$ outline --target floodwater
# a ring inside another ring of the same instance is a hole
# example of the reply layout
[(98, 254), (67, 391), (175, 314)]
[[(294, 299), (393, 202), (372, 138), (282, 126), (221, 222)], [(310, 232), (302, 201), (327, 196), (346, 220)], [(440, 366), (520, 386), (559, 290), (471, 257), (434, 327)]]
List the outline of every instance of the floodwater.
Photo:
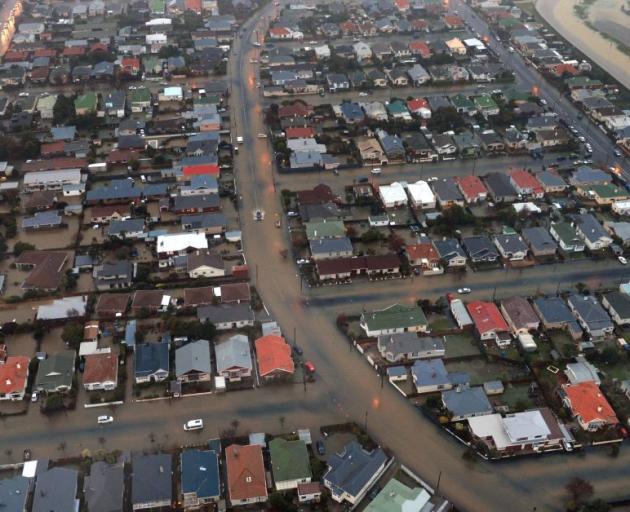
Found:
[[(579, 49), (593, 61), (604, 69), (627, 88), (630, 88), (630, 56), (620, 51), (614, 43), (595, 30), (586, 25), (577, 15), (574, 10), (575, 6), (581, 4), (580, 0), (536, 0), (536, 8), (541, 15), (549, 23), (566, 39)], [(620, 9), (626, 0), (597, 0), (588, 8), (590, 23), (613, 38), (625, 44), (629, 44), (628, 40), (630, 36), (630, 16)]]

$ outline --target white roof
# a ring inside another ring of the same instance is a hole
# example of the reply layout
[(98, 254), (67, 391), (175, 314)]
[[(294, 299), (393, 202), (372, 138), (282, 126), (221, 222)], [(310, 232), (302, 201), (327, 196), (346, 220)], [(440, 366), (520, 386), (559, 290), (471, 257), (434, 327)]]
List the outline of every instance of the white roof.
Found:
[(154, 26), (167, 25), (171, 25), (173, 21), (169, 18), (155, 18), (145, 23), (145, 26)]
[(182, 87), (176, 86), (172, 86), (170, 87), (166, 87), (164, 90), (163, 94), (166, 96), (182, 96), (183, 92)]
[(162, 33), (157, 33), (155, 34), (147, 34), (145, 39), (147, 43), (159, 42), (166, 41), (167, 39), (167, 35)]
[(90, 341), (88, 342), (81, 342), (79, 350), (79, 356), (83, 356), (99, 354), (107, 354), (111, 353), (111, 348), (109, 347), (98, 348), (98, 341)]
[(470, 47), (474, 47), (480, 49), (484, 49), (485, 47), (484, 43), (478, 39), (476, 38), (472, 38), (468, 39), (465, 39), (464, 42), (465, 45)]
[(503, 418), (503, 424), (508, 437), (512, 443), (519, 443), (540, 440), (547, 438), (551, 433), (544, 418), (539, 410), (532, 410), (509, 415)]
[(326, 147), (324, 144), (320, 144), (313, 138), (295, 138), (287, 141), (287, 146), (290, 150), (294, 152), (307, 151), (315, 151), (321, 153), (326, 153)]
[(204, 233), (176, 233), (174, 234), (159, 235), (157, 238), (157, 250), (158, 254), (168, 252), (177, 252), (191, 248), (197, 249), (199, 250), (208, 248), (208, 242)]
[(24, 477), (30, 478), (34, 478), (36, 474), (38, 462), (37, 460), (33, 460), (29, 461), (25, 461), (23, 466), (22, 475)]
[(379, 186), (379, 193), (382, 199), (385, 204), (403, 203), (407, 201), (407, 196), (403, 185), (397, 182), (395, 182), (390, 185)]
[(524, 211), (527, 211), (531, 213), (541, 213), (541, 209), (535, 204), (532, 202), (525, 202), (523, 203), (514, 203), (513, 206), (514, 210), (518, 213), (520, 213)]
[(75, 296), (59, 299), (54, 299), (51, 303), (39, 305), (37, 309), (37, 319), (42, 320), (49, 320), (64, 319), (74, 317), (80, 317), (85, 316), (87, 300), (87, 296)]
[(491, 414), (487, 415), (479, 416), (468, 418), (469, 428), (474, 435), (482, 439), (491, 436), (498, 450), (504, 449), (512, 444), (504, 428), (503, 419), (500, 414)]
[(81, 180), (81, 173), (80, 169), (69, 169), (65, 170), (59, 170), (41, 171), (27, 172), (24, 176), (24, 185), (52, 182), (72, 182), (79, 183)]
[(524, 349), (536, 349), (537, 345), (532, 335), (528, 333), (522, 333), (517, 336), (519, 337), (518, 338), (519, 342)]
[(171, 297), (170, 295), (163, 295), (161, 302), (161, 306), (163, 307), (167, 307), (170, 305)]
[(428, 203), (435, 202), (435, 196), (433, 192), (426, 181), (420, 180), (415, 183), (408, 184), (407, 189), (411, 198), (414, 203)]

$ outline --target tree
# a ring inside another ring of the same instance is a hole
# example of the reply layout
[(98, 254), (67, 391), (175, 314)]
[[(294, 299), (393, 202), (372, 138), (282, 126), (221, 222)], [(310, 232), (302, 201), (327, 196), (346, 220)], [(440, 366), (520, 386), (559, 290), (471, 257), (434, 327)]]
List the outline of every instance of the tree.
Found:
[(61, 94), (57, 96), (57, 100), (53, 108), (53, 124), (60, 125), (66, 124), (74, 118), (76, 114), (73, 98)]
[(284, 493), (280, 492), (275, 492), (270, 495), (269, 499), (270, 505), (272, 510), (279, 512), (295, 512), (297, 509)]
[(24, 252), (28, 250), (34, 250), (35, 248), (36, 247), (32, 244), (23, 242), (17, 242), (14, 246), (14, 250), (13, 250), (15, 257), (19, 256)]
[(405, 244), (405, 241), (398, 235), (394, 233), (392, 233), (389, 238), (389, 246), (391, 250), (397, 253), (400, 251)]
[(610, 505), (602, 499), (596, 499), (585, 505), (582, 509), (582, 512), (607, 512), (611, 510)]
[(65, 324), (61, 335), (62, 340), (71, 348), (77, 348), (83, 340), (84, 331), (83, 333), (83, 327), (80, 323), (74, 322), (70, 322)]
[(465, 122), (454, 107), (439, 107), (433, 114), (427, 125), (430, 130), (435, 132), (442, 133), (449, 130), (455, 130), (463, 127)]
[(589, 500), (593, 495), (594, 489), (591, 483), (580, 477), (572, 477), (566, 485), (565, 488), (569, 497), (569, 508), (573, 510), (577, 510)]

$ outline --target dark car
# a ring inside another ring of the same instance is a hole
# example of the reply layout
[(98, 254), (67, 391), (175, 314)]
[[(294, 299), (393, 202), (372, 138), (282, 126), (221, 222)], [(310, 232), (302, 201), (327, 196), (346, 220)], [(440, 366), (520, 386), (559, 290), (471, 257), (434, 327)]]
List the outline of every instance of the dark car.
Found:
[(325, 455), (325, 446), (322, 440), (317, 440), (315, 444), (318, 455), (322, 456)]
[(303, 350), (297, 345), (293, 345), (293, 349), (294, 353), (300, 356), (303, 355)]

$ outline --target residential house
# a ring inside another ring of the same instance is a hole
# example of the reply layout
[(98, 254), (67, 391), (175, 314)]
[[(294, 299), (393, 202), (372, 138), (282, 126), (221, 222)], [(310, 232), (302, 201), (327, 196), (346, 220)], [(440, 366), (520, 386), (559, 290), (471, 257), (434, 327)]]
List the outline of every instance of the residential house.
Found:
[(231, 304), (209, 305), (202, 306), (197, 309), (197, 316), (200, 321), (213, 323), (218, 330), (225, 330), (241, 328), (254, 325), (254, 314), (249, 304), (244, 303), (242, 304)]
[(493, 240), (503, 259), (511, 261), (520, 261), (526, 258), (528, 250), (527, 246), (518, 234), (501, 234), (493, 237)]
[(515, 170), (510, 173), (510, 182), (519, 195), (528, 196), (539, 199), (544, 196), (544, 190), (542, 186), (535, 176), (524, 170)]
[(407, 244), (405, 248), (410, 265), (421, 269), (423, 273), (432, 274), (442, 273), (444, 271), (441, 267), (441, 259), (436, 249), (428, 238), (425, 238), (414, 244)]
[(485, 130), (478, 134), (478, 137), (481, 143), (481, 148), (486, 154), (490, 155), (503, 153), (506, 149), (506, 145), (502, 137), (495, 130), (489, 129), (491, 130)]
[(549, 194), (562, 193), (567, 189), (569, 185), (554, 171), (546, 170), (536, 174), (536, 177), (540, 183), (542, 187), (544, 192)]
[(225, 450), (227, 481), (227, 494), (231, 506), (250, 505), (267, 502), (268, 497), (263, 456), (261, 446), (256, 444), (250, 445), (233, 445), (228, 446)]
[(90, 354), (85, 356), (85, 364), (83, 374), (83, 385), (86, 391), (92, 391), (99, 390), (110, 391), (115, 389), (118, 384), (118, 373), (119, 359), (117, 354), (112, 352), (108, 353), (98, 353)]
[(187, 255), (186, 270), (190, 278), (196, 279), (199, 278), (210, 278), (221, 277), (226, 275), (225, 265), (222, 257), (212, 253), (206, 252), (196, 252)]
[(483, 178), (487, 189), (494, 202), (498, 203), (513, 202), (517, 200), (518, 193), (512, 185), (510, 177), (501, 173), (489, 173)]
[(559, 329), (566, 330), (574, 340), (582, 337), (582, 331), (576, 319), (567, 305), (561, 297), (545, 297), (533, 300), (533, 307), (540, 318), (545, 329)]
[(293, 360), (291, 356), (292, 350), (283, 337), (271, 334), (255, 339), (255, 346), (257, 357), (259, 374), (262, 379), (268, 380), (276, 378), (284, 378), (293, 375), (295, 368)]
[(433, 240), (433, 244), (443, 265), (449, 268), (464, 268), (466, 264), (467, 258), (466, 254), (460, 244), (459, 241), (453, 238), (444, 238), (441, 240)]
[(372, 337), (387, 334), (406, 332), (428, 332), (428, 323), (423, 311), (419, 306), (404, 306), (397, 303), (382, 310), (375, 310), (371, 312), (364, 312), (361, 316), (360, 324), (366, 335)]
[(607, 293), (602, 296), (602, 304), (608, 311), (613, 320), (618, 326), (629, 325), (630, 323), (630, 296), (624, 293), (615, 291)]
[(614, 325), (606, 311), (595, 297), (591, 295), (586, 296), (582, 295), (571, 294), (567, 300), (567, 304), (582, 327), (592, 338), (596, 339), (605, 337), (613, 333)]
[(394, 182), (389, 185), (383, 185), (378, 187), (378, 193), (382, 203), (385, 208), (395, 208), (405, 206), (408, 202), (408, 197), (402, 184), (398, 182)]
[(488, 192), (481, 179), (477, 176), (470, 175), (468, 176), (455, 178), (455, 180), (467, 204), (475, 203), (483, 201), (487, 198)]
[(0, 354), (0, 401), (19, 401), (24, 399), (28, 380), (30, 359), (26, 356), (10, 356), (5, 359)]
[(600, 371), (582, 355), (575, 356), (575, 362), (567, 363), (566, 368), (564, 372), (570, 384), (578, 384), (578, 383), (591, 381), (595, 383), (599, 386), (601, 382), (598, 372)]
[(599, 387), (591, 381), (574, 384), (565, 384), (562, 388), (562, 396), (563, 402), (570, 410), (573, 417), (575, 418), (582, 429), (588, 431), (596, 431), (602, 428), (619, 425), (619, 421), (612, 407), (602, 393)]
[(400, 138), (396, 135), (391, 135), (383, 130), (379, 129), (376, 132), (377, 137), (390, 163), (397, 163), (404, 162), (406, 152), (403, 144)]
[(499, 257), (499, 253), (490, 238), (484, 235), (478, 235), (466, 237), (462, 240), (463, 246), (467, 253), (473, 263), (494, 263)]
[(97, 290), (102, 291), (127, 288), (131, 286), (136, 275), (136, 269), (135, 264), (127, 260), (124, 260), (113, 263), (106, 262), (93, 268), (93, 274), (94, 282)]
[(419, 209), (433, 209), (436, 205), (436, 198), (428, 183), (422, 180), (418, 180), (417, 182), (407, 184), (407, 192), (413, 207)]
[(458, 150), (459, 154), (462, 158), (474, 158), (480, 155), (481, 149), (478, 137), (467, 131), (453, 135), (452, 138)]
[(329, 239), (342, 238), (346, 237), (346, 229), (343, 221), (339, 221), (331, 220), (333, 221), (311, 222), (306, 222), (304, 223), (307, 239), (310, 241), (324, 239)]
[(613, 243), (613, 239), (606, 231), (596, 218), (591, 213), (586, 213), (584, 214), (577, 214), (573, 216), (575, 223), (575, 228), (579, 237), (581, 238), (588, 249), (594, 251), (605, 249)]
[(442, 391), (441, 396), (442, 402), (445, 408), (449, 413), (450, 421), (461, 421), (470, 418), (492, 414), (494, 410), (482, 386), (469, 387), (465, 386), (462, 387), (458, 386), (453, 389), (449, 389)]
[(574, 225), (568, 222), (552, 222), (549, 229), (551, 236), (556, 240), (563, 251), (568, 253), (577, 252), (584, 252), (585, 246)]
[(181, 452), (180, 459), (181, 476), (180, 489), (180, 499), (185, 511), (196, 510), (203, 506), (218, 502), (221, 496), (221, 487), (219, 465), (219, 456), (215, 450), (186, 449)]
[(83, 488), (83, 493), (88, 512), (115, 512), (123, 510), (123, 499), (125, 488), (125, 484), (124, 467), (123, 463), (118, 463), (110, 464), (104, 461), (96, 461), (91, 464), (89, 475), (84, 475)]
[(518, 296), (514, 296), (502, 300), (500, 304), (501, 313), (508, 324), (513, 335), (524, 334), (539, 329), (540, 321), (533, 308), (526, 299)]
[(182, 346), (175, 351), (175, 372), (177, 381), (184, 383), (209, 382), (211, 377), (210, 349), (208, 340), (201, 339), (196, 341), (190, 342)]
[(171, 454), (152, 454), (146, 455), (139, 453), (132, 454), (131, 501), (133, 511), (151, 509), (156, 509), (162, 507), (171, 507), (173, 502), (172, 484), (173, 472)]
[(441, 178), (431, 184), (437, 201), (441, 208), (446, 208), (457, 205), (458, 206), (464, 206), (464, 197), (453, 178)]
[(445, 347), (442, 339), (438, 337), (420, 337), (414, 332), (404, 332), (400, 333), (381, 335), (378, 338), (377, 348), (382, 357), (387, 361), (391, 363), (405, 362), (414, 360), (441, 357), (445, 356)]
[(367, 138), (359, 138), (355, 143), (360, 154), (363, 165), (385, 165), (389, 162), (382, 148), (376, 139), (372, 137)]
[(223, 377), (230, 382), (237, 382), (252, 375), (253, 366), (251, 357), (249, 341), (246, 335), (237, 334), (223, 341), (215, 343), (215, 354), (216, 358), (217, 374)]
[(464, 385), (468, 383), (469, 379), (468, 374), (452, 373), (448, 372), (442, 360), (434, 358), (435, 359), (416, 360), (411, 368), (411, 372), (416, 392), (420, 394), (437, 392), (443, 390), (450, 389), (459, 385)]
[(49, 355), (46, 359), (40, 362), (34, 386), (35, 390), (46, 393), (63, 392), (67, 392), (72, 388), (75, 369), (76, 352), (73, 350), (68, 350)]
[(63, 467), (53, 467), (48, 469), (45, 464), (43, 470), (37, 472), (37, 475), (31, 510), (33, 512), (57, 512), (78, 510), (80, 500), (77, 496), (78, 478), (79, 474), (77, 470)]
[(539, 226), (534, 227), (524, 228), (521, 233), (523, 239), (527, 244), (531, 252), (534, 257), (551, 257), (555, 256), (558, 248), (558, 245), (546, 228)]
[(350, 84), (348, 78), (345, 74), (337, 73), (332, 73), (326, 76), (326, 81), (328, 89), (331, 93), (350, 89)]
[(306, 443), (300, 439), (287, 441), (281, 437), (277, 437), (268, 443), (275, 491), (283, 491), (297, 489), (299, 484), (311, 482), (312, 476), (309, 455), (307, 449)]
[(135, 361), (134, 371), (135, 381), (137, 384), (153, 382), (160, 382), (166, 380), (169, 375), (169, 342), (167, 336), (159, 342), (137, 344), (135, 348), (134, 363)]
[(320, 239), (314, 240), (309, 243), (311, 252), (312, 259), (316, 261), (320, 260), (336, 258), (351, 257), (353, 254), (353, 247), (349, 238), (345, 237), (344, 238), (324, 239)]
[(405, 132), (401, 135), (407, 154), (407, 159), (411, 162), (437, 162), (439, 158), (437, 151), (433, 147), (422, 132)]
[(501, 349), (509, 345), (511, 340), (508, 333), (509, 327), (496, 305), (492, 302), (473, 301), (466, 305), (469, 314), (474, 322), (475, 329), (482, 341), (489, 340), (494, 340)]
[(396, 478), (392, 478), (385, 485), (375, 498), (364, 508), (365, 512), (405, 512), (409, 510), (415, 510), (422, 511), (433, 506), (430, 502), (431, 496), (424, 488), (418, 486), (411, 488), (397, 480)]

